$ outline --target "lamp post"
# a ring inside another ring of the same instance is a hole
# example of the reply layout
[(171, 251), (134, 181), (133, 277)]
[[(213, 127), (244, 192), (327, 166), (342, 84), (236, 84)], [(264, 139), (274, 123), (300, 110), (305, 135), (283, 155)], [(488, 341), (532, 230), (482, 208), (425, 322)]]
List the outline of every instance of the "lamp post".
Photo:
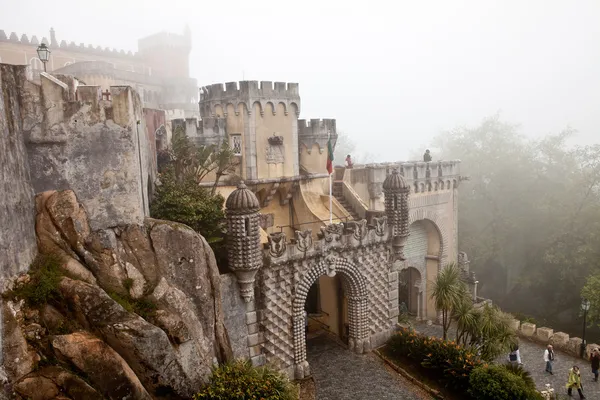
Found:
[(584, 298), (583, 297), (581, 305), (581, 308), (584, 314), (583, 315), (583, 331), (581, 349), (581, 357), (583, 358), (585, 357), (586, 343), (585, 335), (586, 333), (586, 323), (587, 313), (589, 310), (591, 305), (589, 300)]
[(50, 55), (51, 51), (50, 50), (45, 43), (41, 43), (37, 49), (37, 51), (38, 57), (43, 64), (44, 68), (44, 72), (46, 72), (46, 63), (48, 62)]

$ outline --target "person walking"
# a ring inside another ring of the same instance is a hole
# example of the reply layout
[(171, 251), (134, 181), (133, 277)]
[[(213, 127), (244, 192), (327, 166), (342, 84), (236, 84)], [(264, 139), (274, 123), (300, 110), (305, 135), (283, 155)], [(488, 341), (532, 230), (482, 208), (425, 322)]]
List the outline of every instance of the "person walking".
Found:
[(511, 348), (511, 352), (509, 353), (508, 360), (509, 358), (509, 363), (518, 365), (522, 365), (519, 348), (518, 344), (516, 344)]
[(572, 391), (574, 388), (577, 389), (580, 399), (586, 399), (582, 391), (582, 386), (580, 372), (578, 366), (573, 366), (569, 371), (568, 381), (566, 387), (568, 396), (572, 396)]
[(423, 156), (423, 161), (426, 162), (430, 162), (432, 161), (432, 157), (429, 149), (426, 149), (426, 150)]
[(552, 364), (553, 364), (555, 357), (552, 345), (548, 345), (545, 351), (544, 352), (544, 361), (546, 362), (546, 366), (545, 371), (551, 374), (553, 374)]
[(590, 357), (592, 372), (594, 375), (594, 381), (597, 382), (598, 380), (600, 365), (600, 353), (598, 348), (594, 348)]

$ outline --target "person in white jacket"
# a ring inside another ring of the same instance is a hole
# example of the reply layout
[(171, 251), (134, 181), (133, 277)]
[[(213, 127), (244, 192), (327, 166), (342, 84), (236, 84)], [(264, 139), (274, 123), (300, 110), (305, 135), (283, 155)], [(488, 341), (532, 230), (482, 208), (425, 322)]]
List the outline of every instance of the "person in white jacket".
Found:
[(555, 357), (552, 345), (548, 345), (544, 353), (544, 360), (546, 363), (546, 367), (545, 371), (551, 374), (553, 374), (552, 364), (553, 364)]

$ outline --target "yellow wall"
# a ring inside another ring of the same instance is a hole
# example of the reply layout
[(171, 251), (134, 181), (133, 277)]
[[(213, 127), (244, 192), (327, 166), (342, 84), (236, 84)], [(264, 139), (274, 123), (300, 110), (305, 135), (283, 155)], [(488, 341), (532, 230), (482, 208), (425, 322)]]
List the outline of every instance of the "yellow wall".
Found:
[(305, 146), (301, 144), (299, 149), (300, 155), (300, 166), (304, 168), (307, 172), (312, 173), (326, 173), (327, 155), (327, 149), (325, 149), (321, 152), (319, 151), (320, 147), (317, 143), (314, 143), (311, 148), (311, 152), (309, 155), (308, 150)]
[[(261, 114), (261, 109), (259, 104), (255, 103), (253, 109), (252, 118), (255, 119), (256, 144), (257, 162), (257, 175), (258, 179), (294, 176), (294, 159), (299, 156), (293, 152), (294, 144), (292, 128), (292, 122), (296, 117), (295, 113), (289, 113), (285, 116), (285, 106), (281, 102), (274, 106), (270, 103), (266, 104), (263, 117)], [(267, 148), (269, 147), (268, 138), (274, 135), (274, 133), (278, 136), (283, 136), (284, 158), (284, 163), (280, 164), (267, 164), (266, 159)], [(273, 115), (273, 107), (275, 107), (276, 115)]]
[(339, 316), (340, 308), (338, 302), (338, 281), (334, 278), (326, 276), (321, 276), (319, 279), (320, 296), (321, 310), (328, 315), (323, 315), (322, 322), (329, 326), (329, 330), (334, 333), (339, 335)]

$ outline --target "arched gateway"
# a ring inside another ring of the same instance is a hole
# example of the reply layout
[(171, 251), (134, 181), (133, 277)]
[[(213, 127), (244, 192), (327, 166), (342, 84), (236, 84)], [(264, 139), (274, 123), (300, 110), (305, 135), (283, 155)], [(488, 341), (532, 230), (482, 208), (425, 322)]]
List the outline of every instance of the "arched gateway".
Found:
[(368, 302), (367, 284), (365, 278), (354, 264), (343, 258), (330, 255), (318, 263), (306, 273), (296, 288), (293, 303), (293, 331), (295, 376), (302, 377), (309, 375), (308, 363), (306, 359), (306, 338), (304, 326), (304, 309), (308, 291), (318, 278), (324, 275), (332, 277), (339, 273), (348, 291), (349, 346), (351, 350), (361, 353), (371, 350), (368, 335), (368, 317), (367, 312)]
[(385, 197), (385, 216), (373, 217), (370, 224), (365, 220), (322, 226), (316, 239), (311, 230), (295, 231), (293, 240), (288, 242), (285, 231), (268, 234), (268, 249), (261, 249), (259, 222), (260, 205), (254, 193), (242, 183), (230, 195), (227, 200), (229, 267), (236, 275), (241, 295), (245, 301), (248, 356), (256, 366), (270, 362), (298, 380), (310, 374), (306, 358), (305, 303), (310, 287), (322, 276), (340, 276), (347, 301), (348, 344), (351, 350), (362, 353), (384, 343), (392, 333), (398, 314), (398, 271), (404, 259), (403, 249), (408, 235), (408, 199), (409, 187), (395, 169), (382, 184)]

